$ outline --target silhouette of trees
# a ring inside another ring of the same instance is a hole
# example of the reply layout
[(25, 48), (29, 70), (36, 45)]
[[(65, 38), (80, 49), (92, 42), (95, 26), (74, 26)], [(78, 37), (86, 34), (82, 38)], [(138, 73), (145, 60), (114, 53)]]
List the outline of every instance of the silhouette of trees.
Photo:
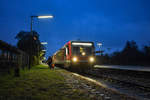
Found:
[(144, 62), (148, 65), (150, 65), (150, 46), (144, 46), (144, 48), (143, 52), (144, 58), (143, 57)]
[(148, 46), (144, 46), (143, 50), (139, 50), (138, 46), (135, 41), (127, 41), (125, 46), (122, 51), (118, 52), (114, 52), (114, 53), (110, 55), (106, 54), (100, 57), (99, 57), (98, 61), (102, 63), (99, 64), (108, 64), (123, 65), (150, 65), (150, 47)]
[(33, 31), (32, 33), (30, 32), (28, 32), (22, 31), (18, 33), (15, 38), (18, 40), (17, 47), (18, 45), (18, 48), (25, 52), (29, 54), (30, 60), (31, 63), (29, 64), (34, 65), (39, 63), (40, 53), (42, 50), (42, 48), (44, 48), (41, 44), (39, 38), (39, 34), (37, 32)]
[(141, 53), (138, 49), (138, 47), (135, 41), (130, 41), (132, 42), (128, 41), (127, 42), (125, 48), (121, 51), (120, 56), (120, 58), (121, 62), (119, 63), (126, 65), (133, 65), (138, 64), (136, 63), (140, 61), (140, 57), (143, 55)]

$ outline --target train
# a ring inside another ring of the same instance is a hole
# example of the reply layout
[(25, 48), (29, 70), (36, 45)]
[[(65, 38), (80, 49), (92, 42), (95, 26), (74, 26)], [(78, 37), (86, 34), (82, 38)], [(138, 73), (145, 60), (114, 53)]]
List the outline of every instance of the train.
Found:
[(89, 69), (93, 68), (96, 59), (95, 58), (95, 49), (94, 42), (88, 41), (69, 41), (52, 56), (52, 64), (56, 66), (62, 67), (68, 69), (77, 71), (81, 71), (82, 72), (86, 70), (84, 69)]

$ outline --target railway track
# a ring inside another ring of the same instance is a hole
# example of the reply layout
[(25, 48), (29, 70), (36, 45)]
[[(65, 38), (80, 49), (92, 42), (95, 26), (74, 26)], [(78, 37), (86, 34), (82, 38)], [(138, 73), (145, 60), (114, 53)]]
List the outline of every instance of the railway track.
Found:
[(89, 74), (86, 75), (91, 75), (97, 78), (103, 78), (103, 79), (111, 82), (120, 84), (132, 87), (136, 87), (142, 89), (142, 90), (146, 90), (146, 91), (150, 92), (150, 87), (144, 86), (143, 85), (131, 82), (124, 81), (117, 79), (116, 79), (112, 77), (100, 76)]
[(110, 84), (114, 87), (117, 88), (117, 89), (122, 91), (126, 93), (125, 94), (133, 95), (141, 98), (145, 98), (149, 100), (150, 98), (150, 87), (148, 86), (143, 85), (145, 84), (139, 84), (135, 82), (131, 82), (120, 79), (117, 79), (112, 76), (111, 77), (103, 74), (101, 74), (93, 70), (91, 71), (87, 71), (84, 75), (84, 76), (89, 77), (93, 79), (100, 80), (100, 81), (102, 80)]

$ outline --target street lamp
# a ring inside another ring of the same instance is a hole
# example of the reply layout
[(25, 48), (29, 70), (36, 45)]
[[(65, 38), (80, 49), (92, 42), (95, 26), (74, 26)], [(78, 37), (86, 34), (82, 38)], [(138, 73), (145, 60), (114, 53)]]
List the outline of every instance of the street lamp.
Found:
[(44, 45), (49, 43), (45, 42), (41, 42), (41, 44), (42, 44)]
[(32, 30), (33, 18), (45, 19), (48, 18), (53, 18), (53, 16), (51, 15), (47, 16), (31, 16), (31, 29), (30, 30), (32, 34)]
[(36, 16), (39, 18), (53, 18), (53, 16)]
[(46, 50), (41, 50), (44, 52), (46, 52)]
[[(30, 28), (30, 32), (32, 35), (32, 30), (33, 18), (37, 18), (41, 19), (48, 18), (53, 18), (53, 16), (51, 15), (47, 16), (30, 16), (31, 18)], [(31, 57), (29, 57), (29, 70), (31, 67)], [(30, 45), (30, 47), (31, 52), (32, 50)], [(38, 53), (39, 51), (39, 46), (38, 48)], [(38, 54), (39, 56), (39, 53)]]
[(102, 43), (98, 42), (97, 44), (99, 48), (100, 54), (102, 53), (100, 50), (100, 49), (102, 45)]
[[(47, 45), (49, 43), (45, 42), (41, 42), (42, 45)], [(45, 49), (43, 50), (41, 51), (43, 51), (47, 52), (46, 51)]]

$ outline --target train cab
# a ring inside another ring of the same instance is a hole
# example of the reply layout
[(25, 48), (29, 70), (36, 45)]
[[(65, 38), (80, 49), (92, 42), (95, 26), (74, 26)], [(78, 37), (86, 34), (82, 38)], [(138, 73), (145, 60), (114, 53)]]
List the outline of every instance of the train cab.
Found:
[(65, 44), (62, 48), (55, 53), (53, 57), (53, 63), (56, 65), (60, 65), (65, 67), (66, 68), (77, 68), (81, 67), (88, 68), (93, 66), (95, 62), (95, 57), (94, 53), (95, 49), (94, 44), (93, 42), (83, 41), (69, 41), (69, 42)]

